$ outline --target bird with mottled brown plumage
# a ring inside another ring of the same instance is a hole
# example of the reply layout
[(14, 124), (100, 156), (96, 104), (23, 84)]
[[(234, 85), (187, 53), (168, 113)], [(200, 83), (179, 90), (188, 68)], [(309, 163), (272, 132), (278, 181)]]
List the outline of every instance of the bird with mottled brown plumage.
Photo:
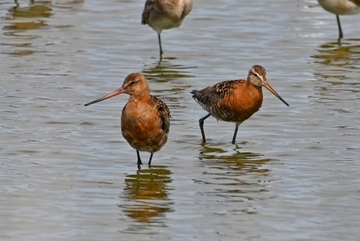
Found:
[(204, 130), (204, 120), (211, 116), (215, 117), (218, 120), (235, 123), (235, 129), (231, 144), (235, 144), (236, 137), (239, 125), (250, 117), (259, 110), (262, 105), (263, 99), (262, 86), (266, 88), (288, 106), (290, 105), (271, 87), (267, 81), (266, 71), (265, 68), (259, 65), (255, 65), (249, 70), (247, 80), (235, 80), (225, 81), (218, 83), (213, 86), (200, 90), (192, 90), (193, 97), (209, 114), (200, 119), (199, 118), (199, 123), (203, 141), (205, 144), (206, 140)]
[(139, 169), (142, 162), (140, 156), (139, 151), (151, 152), (148, 164), (150, 166), (152, 161), (153, 153), (159, 151), (167, 141), (170, 124), (170, 112), (166, 104), (162, 101), (154, 96), (150, 95), (150, 90), (146, 77), (139, 73), (132, 73), (125, 78), (122, 87), (109, 94), (84, 105), (87, 106), (123, 93), (130, 95), (129, 99), (122, 111), (121, 120), (121, 125), (122, 135), (132, 147), (136, 150), (137, 156), (137, 162)]
[(161, 39), (160, 35), (163, 30), (179, 27), (184, 19), (190, 12), (193, 4), (192, 0), (146, 0), (142, 16), (141, 24), (147, 24), (157, 32), (161, 59), (163, 52), (161, 43)]

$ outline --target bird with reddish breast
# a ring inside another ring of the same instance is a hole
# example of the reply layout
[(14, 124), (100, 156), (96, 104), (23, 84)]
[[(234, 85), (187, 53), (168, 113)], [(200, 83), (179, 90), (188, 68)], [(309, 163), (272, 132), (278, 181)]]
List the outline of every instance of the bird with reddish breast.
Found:
[(271, 87), (267, 81), (266, 72), (265, 68), (259, 65), (255, 65), (249, 70), (247, 80), (233, 80), (220, 82), (210, 87), (205, 88), (201, 90), (192, 90), (193, 97), (209, 114), (198, 120), (204, 144), (206, 141), (204, 130), (204, 122), (208, 117), (212, 116), (219, 120), (235, 123), (235, 129), (232, 140), (232, 144), (235, 144), (236, 137), (239, 125), (250, 117), (259, 110), (262, 105), (263, 97), (262, 86), (266, 88), (288, 106), (290, 105)]
[(150, 167), (152, 159), (154, 153), (160, 150), (167, 141), (170, 125), (170, 112), (166, 104), (162, 101), (154, 96), (150, 95), (150, 91), (148, 83), (144, 75), (137, 73), (130, 73), (125, 79), (121, 87), (113, 92), (84, 105), (87, 106), (99, 102), (117, 95), (125, 93), (130, 95), (127, 103), (122, 110), (121, 119), (121, 128), (123, 136), (131, 146), (136, 150), (137, 156), (137, 164), (139, 169), (142, 163), (139, 151), (143, 151), (150, 152), (150, 157), (148, 163)]

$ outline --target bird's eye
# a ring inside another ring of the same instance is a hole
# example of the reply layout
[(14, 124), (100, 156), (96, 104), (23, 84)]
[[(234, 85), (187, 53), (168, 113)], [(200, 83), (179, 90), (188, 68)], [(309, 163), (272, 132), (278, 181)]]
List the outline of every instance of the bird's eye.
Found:
[(258, 73), (254, 73), (253, 72), (254, 76), (259, 77)]
[(136, 83), (133, 81), (129, 84), (132, 86)]

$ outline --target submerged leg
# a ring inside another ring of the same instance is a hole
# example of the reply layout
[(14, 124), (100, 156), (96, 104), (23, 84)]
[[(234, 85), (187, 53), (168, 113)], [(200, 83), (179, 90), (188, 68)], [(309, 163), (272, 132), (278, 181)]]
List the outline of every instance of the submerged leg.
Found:
[(336, 15), (337, 21), (339, 32), (339, 39), (342, 39), (343, 38), (343, 34), (340, 21), (339, 15)]
[(211, 114), (207, 114), (207, 115), (200, 119), (199, 120), (199, 125), (200, 127), (203, 140), (204, 144), (206, 141), (204, 130), (203, 128), (204, 124), (204, 120), (207, 119), (210, 115), (211, 117)]
[(162, 47), (160, 33), (158, 33), (158, 38), (160, 53), (160, 57), (162, 57), (163, 52)]
[(142, 163), (139, 152), (140, 151), (136, 150), (137, 154), (137, 164), (139, 169), (141, 167), (139, 166), (143, 164)]
[(151, 153), (149, 160), (148, 165), (151, 166), (152, 156), (153, 158), (153, 153)]
[(235, 144), (236, 136), (237, 136), (238, 128), (240, 124), (236, 123), (235, 129), (232, 141), (232, 144)]

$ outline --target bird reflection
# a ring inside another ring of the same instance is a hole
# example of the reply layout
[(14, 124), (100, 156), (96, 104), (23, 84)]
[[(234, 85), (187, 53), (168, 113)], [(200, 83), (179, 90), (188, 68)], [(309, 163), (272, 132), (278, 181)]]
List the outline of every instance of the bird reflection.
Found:
[(250, 152), (243, 152), (237, 151), (231, 155), (224, 150), (220, 148), (216, 148), (210, 147), (203, 145), (199, 158), (202, 162), (204, 164), (208, 166), (210, 165), (212, 169), (226, 170), (231, 171), (236, 171), (236, 175), (251, 173), (265, 173), (269, 171), (266, 169), (262, 169), (261, 166), (268, 162), (272, 160), (268, 158), (263, 158), (262, 154), (258, 154)]
[(123, 203), (119, 205), (127, 216), (140, 223), (148, 223), (153, 224), (162, 223), (166, 213), (173, 211), (171, 207), (173, 203), (169, 197), (169, 192), (172, 188), (168, 186), (172, 182), (171, 175), (172, 173), (164, 166), (152, 166), (151, 169), (140, 170), (135, 174), (127, 175), (125, 180), (124, 197)]
[[(264, 157), (260, 154), (249, 152), (241, 152), (235, 149), (235, 153), (231, 154), (221, 148), (214, 148), (203, 145), (203, 147), (200, 151), (199, 158), (202, 167), (206, 168), (202, 176), (194, 181), (203, 185), (206, 184), (206, 185), (202, 194), (209, 196), (217, 196), (226, 198), (226, 201), (240, 202), (246, 200), (252, 200), (256, 198), (269, 198), (266, 188), (262, 183), (269, 182), (273, 179), (269, 174), (269, 170), (262, 167), (265, 163), (276, 160)], [(244, 212), (254, 212), (249, 210), (249, 206), (244, 205)]]
[[(18, 8), (19, 5), (18, 0), (14, 0), (14, 2)], [(34, 0), (30, 0), (30, 3), (33, 4), (34, 4), (35, 1)]]
[(52, 14), (51, 12), (52, 10), (50, 6), (51, 6), (51, 1), (42, 1), (40, 5), (40, 3), (36, 4), (32, 1), (31, 0), (31, 4), (27, 6), (23, 7), (21, 7), (16, 1), (16, 6), (9, 9), (10, 16), (7, 17), (7, 19), (11, 19), (14, 20), (18, 18), (48, 18), (53, 15)]
[(316, 54), (312, 56), (313, 60), (314, 75), (317, 82), (316, 83), (314, 88), (317, 92), (315, 97), (317, 101), (328, 103), (331, 100), (338, 100), (342, 101), (348, 98), (357, 98), (355, 92), (359, 92), (359, 83), (358, 78), (360, 66), (359, 64), (360, 48), (360, 39), (353, 39), (349, 40), (343, 41), (341, 43), (337, 42), (333, 42), (322, 44), (318, 49)]
[(186, 107), (180, 104), (180, 100), (187, 99), (186, 95), (183, 94), (185, 90), (192, 86), (185, 80), (195, 77), (188, 71), (191, 69), (196, 67), (186, 66), (179, 64), (174, 63), (176, 60), (176, 58), (164, 58), (164, 60), (160, 62), (155, 62), (149, 65), (146, 65), (142, 71), (142, 72), (150, 82), (155, 83), (159, 83), (153, 88), (152, 92), (156, 93), (159, 97), (164, 99), (164, 101), (168, 101), (170, 104), (169, 108), (173, 108), (175, 111), (171, 113), (176, 114), (176, 109), (182, 109)]
[(20, 6), (16, 0), (15, 2), (16, 6), (9, 9), (7, 15), (5, 19), (6, 22), (3, 27), (5, 36), (16, 37), (14, 38), (25, 40), (22, 44), (17, 41), (12, 41), (8, 43), (4, 43), (3, 45), (8, 45), (10, 48), (4, 51), (5, 53), (17, 56), (25, 55), (29, 55), (34, 53), (34, 49), (32, 47), (32, 41), (36, 36), (28, 34), (24, 34), (24, 31), (48, 27), (46, 23), (45, 18), (49, 18), (52, 14), (51, 2), (44, 1), (35, 4), (34, 1), (30, 1), (30, 5), (24, 6)]
[[(317, 71), (322, 72), (328, 72), (330, 71), (339, 74), (339, 68), (344, 68), (355, 69), (359, 68), (358, 62), (359, 64), (360, 44), (360, 39), (354, 39), (346, 41), (325, 43), (319, 46), (317, 54), (311, 56), (316, 64), (321, 64), (317, 70)], [(346, 72), (343, 73), (337, 77), (343, 77)]]
[(165, 82), (173, 81), (174, 79), (191, 78), (195, 76), (193, 75), (192, 75), (186, 70), (191, 69), (196, 67), (189, 67), (178, 64), (171, 63), (177, 59), (175, 58), (165, 58), (161, 61), (159, 61), (154, 63), (147, 66), (146, 65), (142, 72), (149, 80), (153, 80), (160, 83)]

